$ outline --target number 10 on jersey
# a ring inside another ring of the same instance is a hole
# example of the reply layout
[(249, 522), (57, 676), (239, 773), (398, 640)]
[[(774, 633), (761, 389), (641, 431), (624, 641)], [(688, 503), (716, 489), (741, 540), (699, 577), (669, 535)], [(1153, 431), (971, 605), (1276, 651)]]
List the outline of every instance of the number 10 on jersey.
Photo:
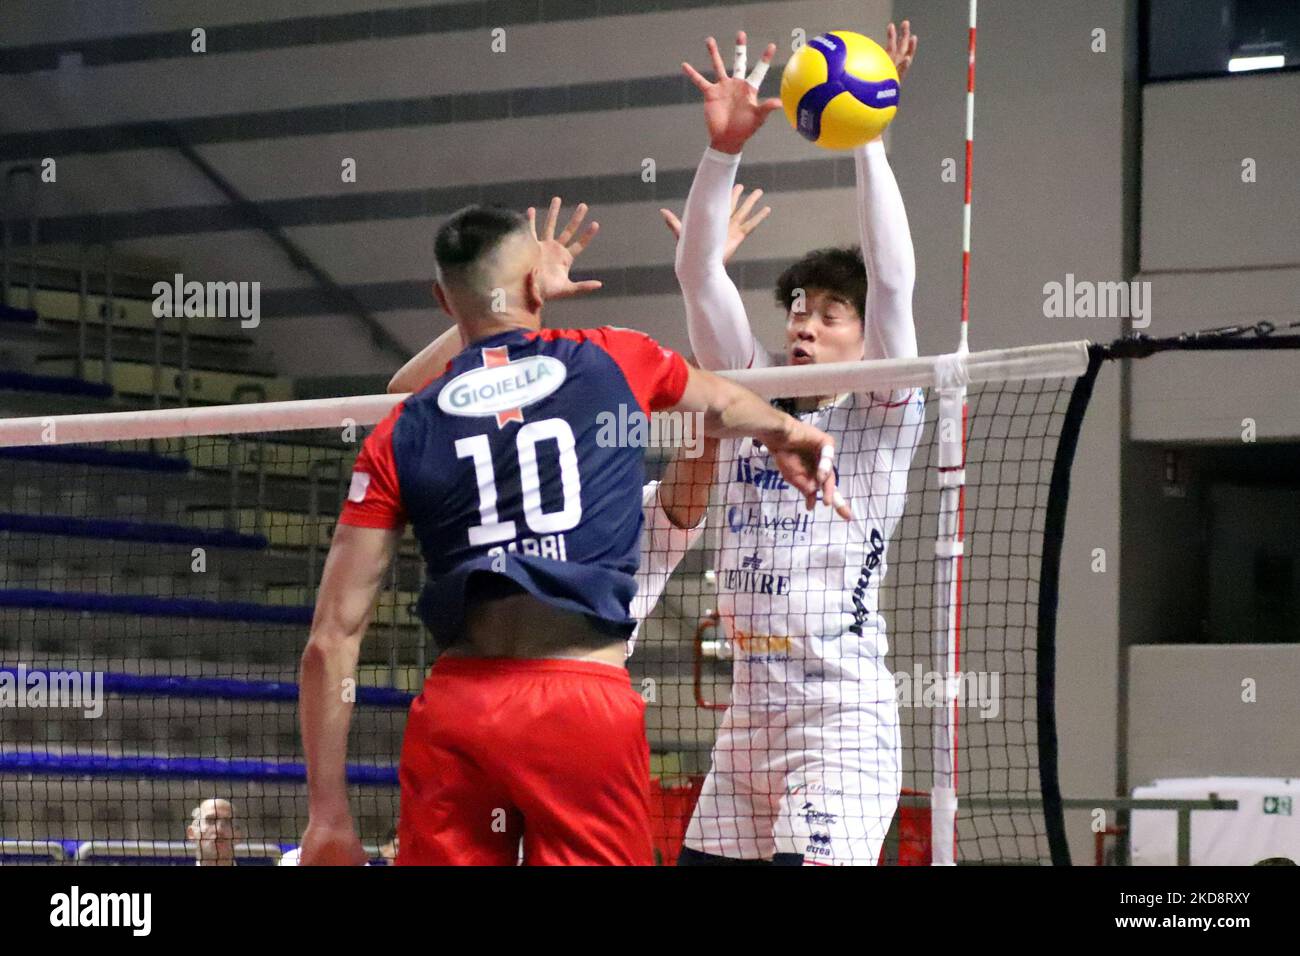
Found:
[[(515, 450), (518, 461), (522, 493), (523, 517), (529, 531), (536, 535), (555, 534), (573, 529), (581, 519), (581, 483), (577, 460), (575, 437), (567, 421), (556, 417), (527, 423), (518, 429), (515, 436)], [(474, 466), (479, 497), (480, 523), (467, 529), (470, 546), (492, 545), (514, 540), (517, 536), (515, 519), (501, 520), (497, 508), (498, 494), (489, 438), (486, 433), (456, 440), (455, 447), (458, 458), (470, 458)], [(557, 444), (563, 502), (559, 510), (548, 512), (543, 511), (537, 444), (544, 441), (553, 441)]]

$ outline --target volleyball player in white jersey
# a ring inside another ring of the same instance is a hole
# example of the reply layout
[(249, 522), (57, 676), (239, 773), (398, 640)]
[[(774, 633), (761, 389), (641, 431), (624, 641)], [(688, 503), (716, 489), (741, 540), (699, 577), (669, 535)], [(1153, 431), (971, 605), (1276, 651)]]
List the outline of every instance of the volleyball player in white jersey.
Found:
[[(924, 424), (920, 389), (887, 394), (848, 394), (798, 401), (794, 412), (835, 437), (840, 490), (849, 501), (854, 520), (836, 521), (829, 507), (806, 511), (803, 498), (781, 480), (762, 446), (750, 440), (723, 441), (717, 473), (723, 503), (717, 565), (720, 610), (729, 628), (735, 654), (732, 700), (713, 751), (713, 764), (686, 835), (680, 863), (875, 864), (897, 806), (901, 784), (901, 750), (894, 683), (885, 663), (887, 643), (878, 601), (889, 542), (904, 508), (908, 470)], [(818, 249), (792, 265), (778, 281), (777, 298), (787, 313), (784, 362), (795, 365), (917, 355), (911, 300), (915, 274), (913, 248), (902, 199), (881, 141), (854, 150), (861, 249)], [(739, 292), (723, 268), (733, 190), (742, 147), (780, 103), (757, 98), (757, 85), (776, 48), (769, 46), (756, 73), (746, 82), (742, 32), (732, 75), (728, 76), (714, 39), (707, 40), (718, 82), (711, 83), (687, 64), (682, 66), (703, 94), (710, 144), (699, 166), (683, 215), (676, 261), (695, 359), (706, 369), (738, 369), (776, 364), (753, 335)], [(900, 34), (890, 24), (888, 48), (903, 75), (913, 59), (916, 41), (905, 21)]]

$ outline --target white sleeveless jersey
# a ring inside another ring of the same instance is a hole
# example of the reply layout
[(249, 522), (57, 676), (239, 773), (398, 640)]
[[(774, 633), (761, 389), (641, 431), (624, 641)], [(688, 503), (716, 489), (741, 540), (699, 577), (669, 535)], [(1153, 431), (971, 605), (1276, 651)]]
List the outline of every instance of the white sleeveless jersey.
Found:
[(784, 481), (764, 447), (750, 439), (723, 441), (718, 473), (722, 505), (709, 513), (721, 527), (715, 565), (720, 612), (732, 642), (734, 657), (732, 704), (757, 708), (886, 700), (894, 696), (893, 682), (882, 662), (888, 648), (885, 624), (879, 612), (879, 588), (885, 574), (888, 545), (904, 509), (909, 470), (924, 427), (924, 393), (919, 389), (892, 394), (892, 403), (866, 393), (841, 396), (836, 402), (797, 416), (835, 438), (837, 486), (852, 508), (853, 520), (846, 520), (821, 503), (809, 512), (801, 495)]

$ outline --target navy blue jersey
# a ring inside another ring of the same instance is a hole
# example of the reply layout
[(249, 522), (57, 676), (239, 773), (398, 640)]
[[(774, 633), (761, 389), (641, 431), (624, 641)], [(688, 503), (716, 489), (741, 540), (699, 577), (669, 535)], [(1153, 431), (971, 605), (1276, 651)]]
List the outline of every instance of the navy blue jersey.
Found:
[(429, 573), (418, 611), (440, 645), (447, 646), (463, 634), (465, 591), (471, 574), (500, 574), (544, 602), (631, 631), (628, 607), (634, 593), (641, 529), (644, 446), (611, 440), (610, 421), (622, 422), (678, 403), (689, 375), (684, 359), (639, 332), (609, 327), (585, 330), (510, 331), (477, 341), (451, 361), (445, 373), (399, 404), (371, 433), (357, 459), (340, 523), (396, 530), (410, 521)]

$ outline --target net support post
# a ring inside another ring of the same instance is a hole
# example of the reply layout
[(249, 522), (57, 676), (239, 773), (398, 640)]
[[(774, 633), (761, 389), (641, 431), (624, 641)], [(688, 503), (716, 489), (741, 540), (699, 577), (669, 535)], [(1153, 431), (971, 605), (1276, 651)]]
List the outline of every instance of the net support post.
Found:
[(931, 791), (931, 816), (932, 824), (931, 847), (931, 866), (955, 866), (955, 838), (958, 801), (955, 788), (935, 787)]
[(960, 640), (961, 563), (964, 552), (962, 509), (966, 476), (964, 447), (968, 372), (965, 352), (942, 357), (936, 367), (939, 402), (937, 449), (937, 482), (941, 493), (936, 537), (931, 651), (933, 671), (942, 676), (945, 693), (932, 723), (931, 855), (932, 865), (955, 865), (955, 828), (957, 808), (958, 749), (956, 695)]

